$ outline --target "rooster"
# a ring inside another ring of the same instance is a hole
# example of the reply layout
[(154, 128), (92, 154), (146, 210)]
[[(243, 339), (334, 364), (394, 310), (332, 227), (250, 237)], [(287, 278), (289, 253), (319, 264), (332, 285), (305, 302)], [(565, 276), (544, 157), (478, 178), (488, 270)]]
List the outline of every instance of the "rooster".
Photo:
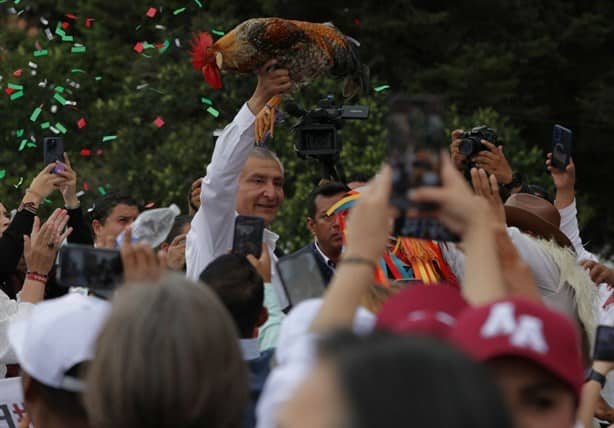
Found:
[[(205, 81), (214, 89), (222, 88), (221, 69), (243, 73), (252, 73), (258, 70), (271, 59), (275, 59), (281, 68), (287, 68), (294, 89), (307, 84), (316, 78), (327, 73), (339, 78), (344, 78), (343, 95), (348, 98), (358, 94), (367, 93), (368, 73), (367, 67), (362, 65), (358, 56), (358, 42), (344, 35), (330, 23), (320, 24), (276, 18), (256, 18), (245, 21), (214, 43), (210, 34), (203, 32), (195, 35), (191, 45), (192, 66), (198, 71), (203, 73)], [(256, 141), (261, 142), (266, 136), (267, 131), (273, 135), (274, 114), (281, 101), (281, 96), (276, 96), (267, 102), (266, 107), (256, 116)]]

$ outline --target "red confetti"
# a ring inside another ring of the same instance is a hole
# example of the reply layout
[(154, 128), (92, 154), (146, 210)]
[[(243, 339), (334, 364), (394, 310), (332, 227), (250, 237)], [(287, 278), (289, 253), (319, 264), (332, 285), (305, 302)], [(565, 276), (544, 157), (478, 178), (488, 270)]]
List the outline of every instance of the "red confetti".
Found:
[(6, 89), (5, 87), (5, 93), (10, 96), (12, 94), (16, 91), (15, 90), (11, 88), (7, 87)]
[(61, 27), (62, 25), (62, 29), (67, 30), (69, 27), (70, 29), (70, 23), (66, 22), (62, 22)]
[(87, 124), (86, 120), (84, 118), (80, 118), (77, 123), (77, 125), (79, 129), (83, 129)]
[(77, 20), (77, 16), (73, 14), (67, 13), (69, 14), (64, 15), (68, 18), (72, 20)]
[(84, 181), (82, 186), (84, 191), (89, 191), (89, 187), (88, 183)]
[(144, 207), (147, 209), (149, 209), (155, 206), (155, 202), (151, 202), (147, 203)]
[(22, 75), (23, 71), (22, 69), (19, 69), (13, 72), (13, 76), (18, 77), (20, 77)]
[(159, 128), (163, 127), (165, 124), (164, 119), (163, 121), (162, 117), (158, 116), (153, 122), (153, 124), (157, 126)]
[(356, 26), (360, 26), (361, 22), (358, 18), (355, 18), (354, 21), (354, 25)]
[(154, 18), (157, 12), (157, 9), (152, 7), (150, 7), (146, 14), (149, 18)]
[(37, 41), (36, 40), (35, 46), (37, 51), (43, 50), (42, 49), (42, 48), (41, 44)]
[(94, 20), (95, 19), (90, 18), (86, 18), (85, 23), (85, 25), (87, 28), (91, 28), (93, 24)]
[[(80, 155), (86, 157), (87, 157), (91, 156), (91, 150), (86, 148), (82, 149), (81, 148)], [(84, 183), (84, 187), (86, 184), (87, 183)]]
[(133, 48), (137, 53), (142, 53), (144, 49), (143, 43), (142, 42), (137, 42)]
[(98, 149), (96, 152), (97, 157), (98, 156), (100, 156), (105, 152), (102, 149)]

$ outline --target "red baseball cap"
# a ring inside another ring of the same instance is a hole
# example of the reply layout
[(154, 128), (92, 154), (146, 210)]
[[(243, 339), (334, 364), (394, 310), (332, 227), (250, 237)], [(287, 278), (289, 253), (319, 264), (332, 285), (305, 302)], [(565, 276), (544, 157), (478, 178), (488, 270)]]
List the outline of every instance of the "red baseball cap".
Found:
[(380, 329), (402, 334), (417, 333), (432, 335), (442, 338), (447, 337), (456, 322), (456, 317), (469, 305), (457, 289), (445, 283), (434, 285), (427, 285), (421, 284), (412, 286), (393, 296), (384, 303), (378, 313), (376, 327)]
[(479, 362), (483, 362), (500, 357), (517, 357), (527, 359), (548, 371), (571, 388), (578, 401), (584, 378), (579, 334), (576, 328), (567, 317), (546, 307), (540, 303), (519, 298), (511, 298), (494, 302), (484, 306), (466, 309), (458, 318), (456, 325), (450, 335), (450, 339), (469, 355)]

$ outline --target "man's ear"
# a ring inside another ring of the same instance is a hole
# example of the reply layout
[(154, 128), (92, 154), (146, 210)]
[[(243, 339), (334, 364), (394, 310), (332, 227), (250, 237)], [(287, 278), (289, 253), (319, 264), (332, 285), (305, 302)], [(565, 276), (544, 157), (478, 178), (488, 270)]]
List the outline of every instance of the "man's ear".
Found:
[(311, 233), (315, 236), (315, 224), (314, 220), (310, 217), (307, 217), (306, 224)]
[(258, 316), (257, 324), (257, 328), (258, 328), (265, 324), (268, 319), (269, 316), (267, 308), (263, 306)]

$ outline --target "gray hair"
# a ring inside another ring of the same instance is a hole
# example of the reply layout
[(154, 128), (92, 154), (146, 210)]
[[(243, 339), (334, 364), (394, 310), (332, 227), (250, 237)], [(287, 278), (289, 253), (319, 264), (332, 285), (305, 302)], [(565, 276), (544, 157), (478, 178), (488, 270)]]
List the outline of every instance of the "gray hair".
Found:
[(283, 175), (285, 175), (285, 170), (281, 161), (277, 155), (274, 152), (263, 146), (254, 146), (252, 150), (249, 155), (249, 157), (255, 157), (260, 159), (269, 160), (274, 160), (279, 166)]

